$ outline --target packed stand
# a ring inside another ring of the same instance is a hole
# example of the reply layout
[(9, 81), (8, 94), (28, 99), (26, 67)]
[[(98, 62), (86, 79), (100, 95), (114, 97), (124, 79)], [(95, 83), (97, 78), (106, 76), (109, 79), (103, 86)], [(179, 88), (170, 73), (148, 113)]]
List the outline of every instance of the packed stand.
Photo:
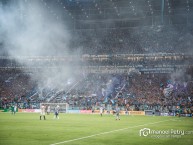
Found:
[[(112, 108), (118, 105), (124, 110), (151, 110), (166, 111), (166, 112), (174, 110), (176, 106), (180, 106), (185, 109), (193, 109), (193, 81), (191, 77), (182, 81), (178, 78), (171, 78), (171, 74), (139, 74), (135, 73), (131, 74), (126, 73), (122, 74), (89, 74), (83, 78), (75, 85), (71, 84), (71, 89), (62, 90), (56, 89), (48, 89), (44, 88), (40, 93), (37, 87), (37, 82), (31, 81), (29, 75), (24, 73), (18, 72), (0, 72), (5, 75), (1, 75), (1, 91), (0, 97), (1, 101), (0, 104), (2, 108), (8, 108), (11, 104), (15, 103), (19, 104), (18, 108), (38, 108), (38, 104), (42, 102), (64, 103), (68, 103), (71, 109), (91, 109), (96, 108), (102, 105), (102, 104), (106, 106), (110, 105)], [(166, 91), (169, 85), (172, 86), (172, 91)]]
[(177, 53), (192, 52), (191, 47), (192, 49), (193, 40), (192, 42), (193, 35), (190, 27), (182, 25), (163, 26), (159, 25), (157, 26), (153, 26), (141, 27), (121, 29), (116, 28), (114, 29), (85, 29), (73, 31), (73, 37), (72, 42), (70, 48), (75, 50), (81, 48), (81, 52), (84, 54), (93, 54), (97, 55), (102, 54), (133, 54), (140, 53), (138, 54), (149, 53), (157, 53), (161, 52), (168, 53)]

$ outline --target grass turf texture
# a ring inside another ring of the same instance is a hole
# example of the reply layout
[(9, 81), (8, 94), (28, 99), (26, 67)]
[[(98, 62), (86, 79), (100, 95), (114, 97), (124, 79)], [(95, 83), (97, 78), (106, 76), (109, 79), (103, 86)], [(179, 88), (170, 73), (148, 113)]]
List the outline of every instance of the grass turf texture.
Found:
[[(115, 116), (111, 115), (102, 115), (104, 116), (89, 114), (91, 115), (71, 114), (60, 114), (60, 120), (53, 119), (53, 114), (49, 115), (46, 115), (46, 120), (39, 120), (39, 114), (21, 113), (17, 113), (16, 115), (12, 115), (9, 113), (0, 113), (0, 145), (46, 145), (55, 144), (61, 142), (68, 141), (70, 142), (61, 143), (60, 145), (123, 145), (129, 145), (127, 144), (136, 145), (140, 144), (147, 145), (166, 145), (171, 144), (180, 145), (184, 144), (188, 145), (192, 145), (193, 140), (193, 118), (184, 117), (180, 117), (146, 116), (122, 116), (120, 121), (115, 121)], [(192, 131), (189, 135), (167, 137), (163, 136), (149, 136), (145, 137), (139, 136), (139, 130), (144, 128), (149, 128), (153, 130), (165, 130), (174, 129), (179, 130)]]

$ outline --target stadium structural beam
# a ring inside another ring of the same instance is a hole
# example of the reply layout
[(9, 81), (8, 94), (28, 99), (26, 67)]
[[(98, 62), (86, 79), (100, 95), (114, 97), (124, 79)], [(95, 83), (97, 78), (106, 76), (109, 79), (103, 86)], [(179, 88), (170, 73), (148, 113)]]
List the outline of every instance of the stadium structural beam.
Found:
[(161, 22), (163, 26), (164, 23), (164, 14), (165, 4), (165, 0), (161, 0), (162, 4), (161, 5)]

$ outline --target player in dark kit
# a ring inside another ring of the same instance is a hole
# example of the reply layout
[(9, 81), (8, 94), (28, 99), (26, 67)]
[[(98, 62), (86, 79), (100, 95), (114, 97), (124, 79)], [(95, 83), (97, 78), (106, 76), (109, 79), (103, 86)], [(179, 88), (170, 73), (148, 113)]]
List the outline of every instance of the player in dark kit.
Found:
[(120, 109), (117, 105), (116, 110), (116, 120), (120, 120), (120, 114), (119, 116), (120, 110)]
[(181, 117), (182, 111), (181, 107), (180, 106), (176, 107), (178, 108), (177, 112), (178, 110), (178, 117)]
[(59, 105), (57, 105), (55, 109), (55, 119), (59, 119)]

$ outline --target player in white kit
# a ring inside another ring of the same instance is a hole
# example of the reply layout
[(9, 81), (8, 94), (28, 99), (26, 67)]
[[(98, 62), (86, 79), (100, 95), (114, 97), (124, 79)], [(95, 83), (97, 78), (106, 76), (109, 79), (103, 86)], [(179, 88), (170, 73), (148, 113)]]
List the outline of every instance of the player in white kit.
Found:
[(44, 120), (46, 120), (45, 115), (46, 111), (45, 110), (45, 106), (43, 104), (40, 109), (41, 109), (40, 112), (40, 121), (42, 116), (44, 117)]

